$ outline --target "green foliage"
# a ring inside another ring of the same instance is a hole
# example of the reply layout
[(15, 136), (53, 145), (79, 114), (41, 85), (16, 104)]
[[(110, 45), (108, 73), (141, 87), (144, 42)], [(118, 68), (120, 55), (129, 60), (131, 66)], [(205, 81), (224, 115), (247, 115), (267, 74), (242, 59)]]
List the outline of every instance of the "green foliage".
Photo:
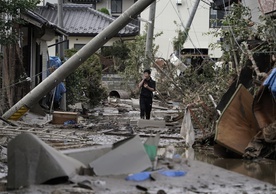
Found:
[[(101, 83), (102, 73), (102, 69), (99, 57), (95, 53), (87, 60), (73, 73), (66, 79), (67, 94), (67, 98), (68, 104), (74, 104), (80, 102), (86, 103), (93, 107), (99, 104), (101, 100), (107, 97), (106, 90), (102, 87)], [(77, 52), (74, 48), (66, 51), (66, 57), (70, 58), (73, 54)]]
[(3, 19), (0, 19), (0, 44), (3, 45), (13, 44), (17, 42), (20, 36), (19, 32), (16, 27), (16, 25), (19, 25), (24, 23), (24, 21), (20, 18), (20, 14), (28, 9), (32, 9), (40, 2), (37, 0), (0, 0), (0, 15)]
[[(275, 20), (269, 16), (263, 16), (265, 15), (260, 16), (261, 23), (255, 23), (250, 19), (252, 18), (250, 9), (242, 4), (241, 3), (237, 4), (234, 3), (229, 12), (225, 17), (222, 22), (223, 26), (220, 30), (207, 33), (208, 34), (212, 34), (216, 37), (220, 37), (224, 40), (219, 43), (219, 47), (221, 47), (223, 51), (223, 59), (227, 61), (233, 61), (233, 53), (236, 53), (238, 61), (247, 61), (248, 57), (244, 58), (240, 58), (242, 53), (244, 53), (244, 49), (241, 43), (248, 40), (258, 40), (267, 41), (267, 45), (263, 45), (252, 50), (253, 54), (259, 52), (265, 52), (275, 50), (276, 32), (275, 34), (276, 26)], [(217, 45), (213, 44), (209, 46), (213, 48), (217, 47)]]
[[(125, 67), (123, 71), (121, 71), (121, 73), (127, 82), (128, 83), (129, 81), (133, 81), (137, 84), (141, 79), (141, 77), (143, 69), (148, 61), (147, 57), (145, 55), (146, 37), (146, 33), (144, 33), (140, 35), (135, 37), (135, 40), (130, 41), (126, 41), (125, 43), (128, 50), (129, 51), (128, 56), (124, 61)], [(151, 56), (155, 56), (155, 54), (157, 51), (159, 47), (153, 44), (153, 50)], [(162, 32), (158, 34), (155, 34), (154, 39), (159, 36), (162, 35)], [(154, 59), (150, 59), (153, 60), (154, 62)]]
[[(180, 26), (178, 26), (179, 28), (177, 31), (176, 29), (177, 35), (177, 37), (174, 37), (173, 41), (173, 45), (174, 51), (179, 51), (183, 48), (183, 44), (184, 44), (188, 36), (189, 29), (181, 30), (180, 30)], [(176, 21), (175, 24), (177, 25)]]
[(110, 14), (107, 8), (102, 8), (97, 10), (105, 14), (110, 15)]
[[(146, 34), (145, 32), (140, 35), (136, 36), (134, 40), (123, 41), (121, 40), (114, 42), (112, 47), (108, 48), (104, 48), (101, 53), (105, 56), (113, 56), (115, 59), (115, 65), (114, 69), (116, 73), (118, 73), (123, 77), (125, 81), (125, 85), (128, 86), (129, 83), (133, 83), (133, 82), (137, 83), (140, 82), (142, 69), (146, 62), (147, 62), (147, 58), (145, 56)], [(153, 51), (152, 56), (154, 56), (158, 49), (158, 46), (154, 45), (153, 46)], [(155, 38), (161, 35), (163, 33), (159, 33), (154, 36), (154, 38)], [(134, 88), (127, 88), (131, 90)], [(134, 92), (136, 91), (131, 91)]]

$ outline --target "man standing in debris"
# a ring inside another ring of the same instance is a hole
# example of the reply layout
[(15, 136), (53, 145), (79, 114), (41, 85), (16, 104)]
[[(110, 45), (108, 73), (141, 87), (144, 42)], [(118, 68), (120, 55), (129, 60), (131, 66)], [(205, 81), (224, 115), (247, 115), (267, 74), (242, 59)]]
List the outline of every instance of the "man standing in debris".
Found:
[(145, 117), (149, 120), (152, 107), (153, 93), (153, 91), (155, 91), (156, 84), (154, 80), (151, 77), (151, 72), (148, 68), (147, 70), (144, 70), (143, 79), (139, 84), (139, 88), (141, 88), (140, 97), (140, 115), (141, 119), (144, 119)]

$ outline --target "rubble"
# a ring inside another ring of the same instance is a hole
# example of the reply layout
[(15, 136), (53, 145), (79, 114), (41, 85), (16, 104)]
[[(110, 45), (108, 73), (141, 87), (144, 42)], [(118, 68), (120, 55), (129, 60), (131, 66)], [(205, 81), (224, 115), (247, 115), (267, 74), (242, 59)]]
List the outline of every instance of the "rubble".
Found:
[(140, 128), (151, 127), (163, 128), (167, 127), (165, 125), (165, 121), (163, 120), (151, 120), (139, 119), (137, 122), (138, 127)]
[(246, 88), (241, 85), (240, 84), (238, 88), (232, 97), (230, 101), (222, 113), (222, 114), (218, 121), (217, 126), (216, 132), (215, 141), (219, 144), (241, 155), (245, 154), (245, 149), (251, 140), (258, 132), (260, 130), (252, 111), (253, 97)]
[(143, 171), (151, 167), (151, 162), (138, 135), (131, 138), (124, 140), (121, 142), (116, 143), (111, 151), (95, 160), (88, 165), (92, 168), (96, 175), (119, 175), (131, 173), (135, 173)]
[(99, 145), (91, 147), (88, 147), (76, 149), (68, 149), (60, 152), (81, 162), (86, 165), (89, 165), (90, 162), (92, 162), (98, 158), (109, 152), (112, 148), (112, 144), (107, 144), (103, 145)]
[[(89, 111), (86, 117), (80, 118), (78, 113), (77, 118), (78, 123), (74, 125), (54, 125), (50, 123), (46, 123), (42, 125), (28, 124), (26, 119), (24, 122), (16, 122), (23, 126), (18, 127), (8, 126), (2, 126), (2, 132), (6, 139), (1, 138), (3, 145), (22, 132), (27, 132), (36, 134), (39, 138), (60, 151), (61, 154), (79, 161), (84, 165), (79, 172), (81, 175), (70, 176), (69, 181), (73, 184), (48, 185), (30, 186), (31, 190), (27, 188), (19, 190), (19, 193), (35, 193), (44, 188), (47, 193), (122, 193), (122, 191), (129, 193), (137, 193), (143, 191), (150, 193), (164, 192), (167, 193), (179, 193), (188, 192), (203, 193), (216, 191), (224, 193), (230, 191), (225, 187), (220, 185), (227, 185), (230, 181), (234, 185), (240, 185), (240, 190), (236, 188), (229, 192), (233, 192), (254, 191), (253, 187), (248, 187), (247, 182), (253, 183), (263, 190), (266, 189), (270, 192), (273, 192), (273, 186), (269, 185), (265, 188), (262, 183), (251, 179), (230, 173), (206, 164), (201, 164), (194, 160), (197, 154), (191, 145), (193, 144), (190, 132), (194, 131), (195, 142), (199, 142), (199, 137), (207, 137), (202, 130), (198, 128), (199, 124), (193, 125), (195, 121), (192, 115), (188, 116), (182, 111), (186, 108), (176, 104), (178, 103), (173, 103), (175, 109), (171, 109), (172, 103), (164, 104), (156, 100), (152, 113), (152, 120), (139, 120), (139, 109), (135, 110), (132, 105), (133, 101), (140, 102), (136, 99), (117, 99), (116, 101), (103, 105), (97, 107)], [(144, 174), (149, 171), (150, 177), (136, 184), (132, 181), (124, 180), (129, 176), (137, 174)], [(184, 176), (174, 177), (165, 176), (160, 173), (160, 169), (170, 175), (181, 171)], [(5, 176), (5, 170), (3, 167), (3, 176)], [(190, 148), (187, 147), (187, 142), (189, 142)]]
[(66, 112), (54, 111), (53, 114), (52, 124), (63, 124), (68, 121), (75, 121), (73, 122), (78, 123), (78, 113), (74, 112)]
[(78, 161), (72, 158), (65, 156), (42, 141), (34, 135), (29, 133), (24, 133), (19, 135), (9, 142), (8, 147), (8, 167), (7, 188), (11, 190), (29, 186), (33, 184), (40, 184), (53, 181), (61, 181), (66, 182), (71, 177), (78, 173), (79, 173), (81, 167), (85, 167), (85, 165)]

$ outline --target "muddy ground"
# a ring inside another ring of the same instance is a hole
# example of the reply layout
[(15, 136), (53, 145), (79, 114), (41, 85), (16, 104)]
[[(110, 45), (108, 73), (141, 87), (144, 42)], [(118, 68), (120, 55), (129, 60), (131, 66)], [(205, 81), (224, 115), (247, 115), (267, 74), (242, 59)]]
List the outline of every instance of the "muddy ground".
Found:
[[(205, 163), (215, 164), (215, 160), (202, 157), (202, 153), (206, 154), (211, 153), (212, 157), (216, 159), (223, 159), (213, 155), (212, 147), (197, 145), (195, 151), (193, 149), (185, 150), (185, 141), (179, 134), (182, 120), (172, 121), (167, 122), (165, 128), (152, 127), (140, 128), (136, 125), (139, 118), (139, 110), (131, 105), (131, 101), (126, 100), (118, 102), (107, 103), (94, 109), (87, 118), (82, 116), (78, 124), (70, 125), (55, 125), (48, 123), (49, 117), (44, 117), (31, 114), (27, 115), (22, 121), (18, 123), (21, 127), (19, 132), (16, 127), (8, 127), (3, 124), (3, 134), (0, 140), (1, 145), (5, 148), (7, 142), (15, 136), (23, 131), (33, 132), (49, 144), (59, 150), (70, 149), (103, 144), (111, 144), (130, 136), (134, 134), (140, 134), (142, 142), (149, 136), (158, 132), (161, 134), (159, 154), (160, 159), (158, 165), (159, 169), (170, 168), (187, 172), (186, 176), (176, 177), (166, 177), (157, 173), (153, 173), (152, 176), (155, 180), (148, 180), (140, 182), (130, 181), (125, 180), (127, 175), (103, 177), (93, 176), (88, 176), (74, 177), (79, 180), (90, 180), (89, 188), (80, 188), (77, 184), (71, 183), (52, 185), (41, 185), (33, 186), (15, 191), (5, 191), (6, 177), (1, 178), (2, 193), (49, 193), (53, 194), (86, 193), (166, 193), (236, 193), (276, 193), (275, 178), (275, 168), (271, 168), (274, 173), (274, 181), (269, 181), (265, 182), (236, 173), (235, 166), (230, 171), (223, 169), (226, 168), (223, 161), (219, 164), (222, 168)], [(152, 119), (157, 120), (176, 118), (180, 115), (183, 107), (171, 105), (168, 109), (157, 105), (153, 110), (153, 115)], [(179, 157), (173, 160), (164, 159), (162, 153), (162, 149), (170, 145), (176, 147), (176, 153)], [(2, 158), (1, 173), (5, 176), (7, 169), (5, 163), (5, 156)], [(202, 138), (203, 135), (201, 130), (195, 129), (196, 138)], [(74, 111), (80, 111), (77, 107)], [(229, 164), (235, 164), (231, 160)], [(2, 155), (6, 155), (3, 151)], [(273, 176), (273, 172), (269, 176)], [(197, 154), (201, 152), (200, 156)], [(201, 162), (197, 160), (206, 161)]]

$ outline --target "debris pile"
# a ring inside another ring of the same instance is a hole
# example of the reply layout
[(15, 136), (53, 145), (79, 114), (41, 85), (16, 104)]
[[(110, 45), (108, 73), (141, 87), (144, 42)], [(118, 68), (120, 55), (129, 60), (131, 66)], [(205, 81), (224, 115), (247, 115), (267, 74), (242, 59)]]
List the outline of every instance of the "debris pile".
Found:
[[(245, 158), (250, 159), (259, 158), (257, 157), (275, 159), (276, 157), (275, 140), (276, 129), (275, 125), (276, 113), (275, 103), (276, 81), (275, 77), (276, 69), (273, 69), (258, 90), (254, 97), (242, 84), (239, 85), (226, 106), (219, 120), (217, 125), (215, 141), (221, 146)], [(234, 88), (229, 88), (228, 93), (233, 89)]]

